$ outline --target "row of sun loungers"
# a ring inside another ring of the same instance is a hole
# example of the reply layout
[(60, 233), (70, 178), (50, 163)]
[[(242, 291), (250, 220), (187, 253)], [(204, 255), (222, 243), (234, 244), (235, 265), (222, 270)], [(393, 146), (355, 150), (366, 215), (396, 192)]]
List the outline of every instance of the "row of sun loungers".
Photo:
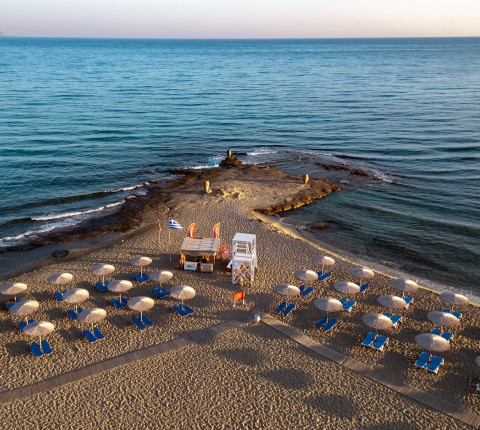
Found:
[(32, 352), (35, 357), (41, 357), (44, 355), (49, 355), (53, 352), (52, 351), (51, 347), (47, 340), (42, 340), (41, 343), (41, 347), (36, 341), (29, 345)]
[(363, 347), (364, 346), (371, 347), (377, 350), (382, 351), (389, 340), (386, 336), (382, 335), (378, 335), (370, 331), (362, 342)]
[(436, 356), (432, 356), (426, 352), (422, 352), (422, 353), (415, 363), (415, 366), (420, 368), (425, 369), (436, 374), (437, 374), (439, 368), (444, 362), (443, 358)]

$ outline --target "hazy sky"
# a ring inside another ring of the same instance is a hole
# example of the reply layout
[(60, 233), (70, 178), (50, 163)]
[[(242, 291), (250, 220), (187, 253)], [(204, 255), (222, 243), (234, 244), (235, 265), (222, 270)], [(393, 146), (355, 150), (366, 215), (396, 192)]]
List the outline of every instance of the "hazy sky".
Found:
[(224, 0), (0, 0), (0, 31), (7, 35), (26, 36), (179, 38), (306, 38), (339, 37), (480, 36), (480, 0)]

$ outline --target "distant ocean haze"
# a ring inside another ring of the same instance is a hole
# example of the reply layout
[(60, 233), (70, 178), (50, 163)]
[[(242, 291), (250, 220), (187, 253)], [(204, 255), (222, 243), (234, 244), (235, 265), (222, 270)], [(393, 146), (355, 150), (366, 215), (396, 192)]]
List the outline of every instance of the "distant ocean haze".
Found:
[(365, 180), (345, 169), (341, 178), (342, 191), (313, 204), (282, 216), (314, 239), (368, 262), (377, 262), (420, 279), (427, 279), (474, 296), (480, 295), (476, 282), (480, 248), (479, 205), (480, 165), (480, 38), (394, 39), (242, 40), (33, 39), (0, 38), (0, 166), (2, 172), (0, 202), (0, 247), (27, 243), (43, 232), (57, 232), (84, 221), (118, 211), (126, 197), (143, 192), (145, 182), (171, 175), (171, 168), (216, 166), (229, 148), (245, 162), (273, 165), (296, 174), (339, 178), (339, 170), (326, 170), (325, 164), (365, 170), (369, 176)]

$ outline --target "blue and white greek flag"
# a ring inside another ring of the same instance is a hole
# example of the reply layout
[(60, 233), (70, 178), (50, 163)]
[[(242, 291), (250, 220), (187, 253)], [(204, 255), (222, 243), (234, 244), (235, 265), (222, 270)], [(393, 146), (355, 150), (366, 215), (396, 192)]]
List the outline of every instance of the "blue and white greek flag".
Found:
[(182, 226), (176, 221), (171, 218), (169, 218), (169, 228), (173, 229), (184, 230)]

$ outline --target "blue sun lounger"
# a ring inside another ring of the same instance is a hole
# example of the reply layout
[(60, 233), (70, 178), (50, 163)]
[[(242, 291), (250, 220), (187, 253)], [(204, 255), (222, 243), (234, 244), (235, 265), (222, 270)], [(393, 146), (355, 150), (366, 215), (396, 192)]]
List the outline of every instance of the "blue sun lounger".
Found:
[(397, 297), (403, 298), (405, 300), (406, 304), (405, 308), (408, 308), (411, 302), (413, 302), (413, 298), (412, 297), (408, 297), (408, 296), (403, 297), (402, 294), (397, 294)]
[(101, 292), (105, 292), (107, 290), (107, 286), (109, 282), (107, 281), (104, 282), (106, 283), (98, 282), (95, 284), (98, 291)]
[(55, 292), (54, 295), (55, 299), (59, 302), (63, 302), (63, 292)]
[(328, 273), (320, 271), (316, 274), (318, 275), (318, 280), (321, 281), (326, 279), (331, 276), (331, 273)]
[(453, 333), (447, 332), (443, 332), (439, 329), (437, 328), (433, 328), (435, 329), (432, 329), (431, 333), (442, 337), (446, 340), (449, 341), (454, 337)]
[(90, 330), (83, 330), (83, 332), (82, 332), (84, 336), (88, 342), (93, 343), (97, 341), (97, 339), (92, 333)]
[(146, 282), (150, 280), (150, 279), (147, 274), (143, 273), (142, 275), (139, 273), (132, 275), (134, 279), (138, 281), (139, 282)]
[(190, 314), (192, 314), (196, 312), (191, 308), (188, 306), (184, 304), (177, 305), (180, 307), (184, 310)]
[(83, 309), (80, 307), (78, 307), (76, 313), (74, 309), (67, 310), (67, 313), (70, 318), (74, 320), (77, 320), (78, 318), (78, 313), (82, 312)]
[(186, 316), (189, 315), (187, 311), (184, 310), (184, 309), (177, 305), (176, 305), (172, 307), (172, 310), (178, 314), (182, 316)]
[(42, 349), (44, 354), (47, 355), (48, 355), (52, 354), (52, 350), (50, 345), (48, 341), (46, 340), (42, 340), (41, 343), (41, 349)]
[(462, 313), (461, 313), (457, 311), (453, 311), (449, 309), (444, 308), (443, 307), (442, 312), (449, 313), (450, 313), (459, 319), (462, 317)]
[(370, 287), (369, 284), (364, 284), (360, 286), (360, 291), (358, 292), (362, 293), (368, 289)]
[(306, 287), (305, 285), (301, 285), (299, 288), (301, 292), (301, 295), (306, 297), (307, 296), (311, 294), (314, 290), (314, 288), (312, 287)]
[(158, 288), (155, 288), (151, 289), (151, 291), (157, 298), (162, 299), (166, 297), (164, 293)]
[(439, 370), (440, 365), (442, 365), (444, 361), (443, 358), (436, 356), (434, 356), (428, 364), (426, 368), (428, 370), (436, 374), (438, 373), (438, 368)]
[(295, 306), (295, 304), (290, 304), (283, 310), (283, 314), (287, 316), (288, 315), (294, 310)]
[[(27, 325), (27, 323), (24, 321), (20, 321), (18, 324), (20, 330), (22, 333), (24, 329)], [(33, 319), (29, 319), (28, 322), (28, 324), (32, 323), (36, 321)]]
[(141, 330), (142, 330), (146, 329), (146, 325), (141, 321), (139, 317), (138, 317), (135, 316), (131, 318), (132, 322)]
[(148, 327), (152, 327), (154, 324), (146, 315), (142, 315), (142, 317), (140, 318), (138, 318), (142, 323)]
[(287, 305), (287, 304), (285, 301), (281, 303), (275, 310), (275, 312), (279, 312), (278, 313), (282, 312)]
[(383, 351), (384, 347), (388, 342), (389, 338), (383, 335), (379, 335), (373, 344), (372, 347), (377, 350), (382, 351)]
[(426, 352), (422, 352), (420, 356), (414, 364), (415, 366), (420, 368), (425, 369), (427, 365), (430, 358), (430, 354)]
[(323, 324), (323, 329), (326, 331), (328, 331), (332, 329), (337, 323), (338, 321), (336, 319), (330, 318), (324, 326)]
[(376, 334), (370, 331), (362, 342), (363, 347), (364, 346), (371, 347), (376, 338)]
[(120, 301), (115, 298), (111, 299), (111, 301), (112, 305), (118, 309), (122, 309), (124, 308), (124, 304), (120, 302)]
[(32, 352), (35, 357), (41, 357), (43, 354), (39, 344), (36, 342), (34, 342), (30, 344), (30, 348)]
[(342, 308), (342, 310), (349, 312), (352, 310), (353, 306), (357, 305), (356, 304), (356, 301), (352, 300), (350, 300), (344, 304)]
[(320, 328), (326, 323), (327, 319), (326, 315), (325, 317), (324, 315), (319, 321), (314, 324), (316, 326), (314, 327)]
[(104, 340), (104, 338), (105, 338), (103, 334), (98, 327), (94, 326), (93, 329), (93, 333), (95, 337), (99, 340)]
[(389, 312), (384, 312), (384, 315), (388, 317), (392, 320), (393, 327), (396, 328), (398, 324), (402, 319), (402, 316), (400, 315), (393, 315)]

